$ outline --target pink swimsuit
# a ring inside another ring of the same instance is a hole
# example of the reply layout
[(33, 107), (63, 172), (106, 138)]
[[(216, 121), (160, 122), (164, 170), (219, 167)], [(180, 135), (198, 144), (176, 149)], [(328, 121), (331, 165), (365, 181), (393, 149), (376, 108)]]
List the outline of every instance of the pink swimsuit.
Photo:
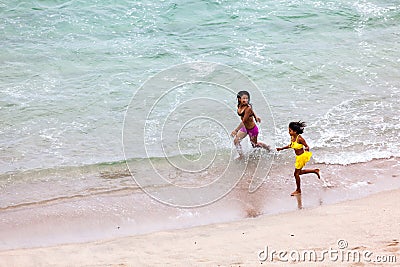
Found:
[(256, 125), (251, 129), (247, 129), (244, 127), (243, 127), (239, 130), (241, 131), (248, 134), (251, 137), (258, 136), (258, 132), (259, 133), (257, 125)]

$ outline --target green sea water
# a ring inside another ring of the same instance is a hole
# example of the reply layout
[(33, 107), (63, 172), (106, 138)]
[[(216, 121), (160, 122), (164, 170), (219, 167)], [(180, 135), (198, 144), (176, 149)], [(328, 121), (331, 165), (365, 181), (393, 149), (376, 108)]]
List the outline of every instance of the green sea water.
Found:
[[(134, 94), (144, 82), (164, 69), (187, 62), (208, 61), (226, 65), (241, 72), (255, 83), (270, 105), (271, 111), (261, 125), (262, 136), (272, 147), (288, 142), (287, 125), (291, 120), (305, 120), (309, 125), (306, 134), (311, 145), (320, 152), (315, 155), (317, 162), (346, 164), (368, 161), (372, 159), (399, 156), (399, 97), (400, 4), (395, 0), (373, 1), (239, 1), (72, 1), (1, 1), (0, 6), (0, 163), (0, 173), (6, 173), (64, 166), (77, 166), (124, 160), (122, 134), (124, 116)], [(195, 127), (185, 141), (186, 147), (182, 153), (195, 154), (198, 143), (209, 134), (200, 127)], [(235, 95), (219, 89), (213, 97), (222, 100), (234, 111), (236, 104)], [(161, 123), (172, 107), (167, 104), (156, 107), (154, 115)], [(215, 136), (220, 149), (231, 149), (231, 139), (226, 135)], [(232, 111), (232, 116), (216, 117), (217, 121), (228, 123), (229, 127), (235, 127), (239, 120)], [(191, 114), (206, 110), (213, 114), (213, 107), (205, 102), (192, 106)], [(254, 99), (255, 110), (264, 108), (264, 102)], [(163, 156), (162, 151), (155, 151), (153, 156)], [(173, 103), (176, 107), (183, 103), (175, 99)], [(177, 120), (190, 120), (183, 115)], [(136, 145), (144, 145), (139, 137)], [(183, 88), (182, 94), (191, 95)], [(149, 97), (155, 93), (148, 90)], [(138, 158), (147, 157), (142, 153)]]

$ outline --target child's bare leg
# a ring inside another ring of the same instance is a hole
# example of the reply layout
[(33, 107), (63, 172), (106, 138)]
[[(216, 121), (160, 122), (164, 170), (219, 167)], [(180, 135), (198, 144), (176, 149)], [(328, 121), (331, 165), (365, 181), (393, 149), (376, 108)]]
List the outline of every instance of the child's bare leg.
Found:
[(240, 131), (238, 131), (236, 135), (234, 140), (234, 144), (239, 154), (239, 158), (242, 158), (243, 156), (242, 148), (240, 143), (242, 139), (246, 137), (247, 135), (247, 133)]
[(300, 175), (309, 173), (313, 173), (317, 175), (320, 180), (320, 173), (319, 175), (320, 170), (318, 169), (312, 169), (314, 170), (308, 169), (304, 169), (306, 170), (300, 170), (300, 174), (299, 172)]
[(260, 142), (257, 141), (257, 136), (254, 136), (250, 137), (250, 140), (253, 147), (260, 147), (265, 149), (270, 150), (270, 147), (264, 143)]
[(257, 136), (248, 136), (250, 137), (250, 141), (252, 145), (253, 148), (258, 146), (256, 145), (258, 144), (257, 141)]
[(256, 146), (259, 147), (261, 147), (267, 150), (272, 150), (269, 148), (271, 147), (266, 144), (262, 142), (258, 142)]
[(290, 196), (293, 196), (301, 194), (301, 188), (300, 183), (301, 185), (300, 176), (301, 169), (295, 169), (294, 176), (295, 176), (296, 184), (296, 190), (290, 194), (292, 195)]

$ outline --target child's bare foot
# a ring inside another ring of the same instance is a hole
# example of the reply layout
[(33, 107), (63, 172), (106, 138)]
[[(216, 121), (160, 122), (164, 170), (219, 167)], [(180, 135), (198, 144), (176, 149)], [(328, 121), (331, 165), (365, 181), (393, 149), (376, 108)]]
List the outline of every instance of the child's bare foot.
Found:
[(243, 160), (244, 158), (244, 156), (240, 154), (237, 158), (234, 159), (236, 160)]
[(300, 195), (301, 193), (302, 192), (297, 190), (293, 192), (292, 191), (291, 196), (293, 196)]
[(321, 171), (319, 169), (315, 169), (315, 173), (318, 177), (318, 179), (321, 179), (320, 176), (319, 172)]

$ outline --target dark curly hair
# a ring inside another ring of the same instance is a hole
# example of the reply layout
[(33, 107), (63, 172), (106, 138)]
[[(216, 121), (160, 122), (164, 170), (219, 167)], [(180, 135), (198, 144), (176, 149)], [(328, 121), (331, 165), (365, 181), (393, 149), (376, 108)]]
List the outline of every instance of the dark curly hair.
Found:
[(289, 128), (296, 132), (298, 134), (302, 134), (304, 130), (305, 126), (306, 128), (306, 123), (301, 121), (297, 121), (299, 122), (290, 122), (289, 124)]

